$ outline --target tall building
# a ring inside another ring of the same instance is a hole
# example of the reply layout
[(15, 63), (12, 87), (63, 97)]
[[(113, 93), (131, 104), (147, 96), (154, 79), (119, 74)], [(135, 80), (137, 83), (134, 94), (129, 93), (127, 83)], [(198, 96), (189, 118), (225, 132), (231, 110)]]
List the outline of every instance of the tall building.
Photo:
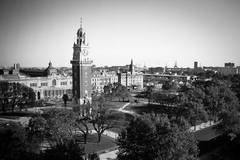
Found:
[(88, 41), (87, 43), (86, 35), (85, 31), (83, 29), (81, 23), (81, 25), (77, 32), (77, 39), (76, 44), (74, 41), (73, 48), (73, 59), (70, 61), (72, 65), (72, 89), (73, 99), (76, 104), (83, 104), (87, 102), (87, 101), (91, 101), (91, 66), (93, 62), (89, 57), (89, 51), (90, 47)]
[(225, 63), (224, 66), (227, 67), (234, 67), (236, 65), (234, 63), (228, 62), (230, 63)]
[(198, 62), (196, 60), (194, 63), (194, 68), (195, 70), (198, 69)]

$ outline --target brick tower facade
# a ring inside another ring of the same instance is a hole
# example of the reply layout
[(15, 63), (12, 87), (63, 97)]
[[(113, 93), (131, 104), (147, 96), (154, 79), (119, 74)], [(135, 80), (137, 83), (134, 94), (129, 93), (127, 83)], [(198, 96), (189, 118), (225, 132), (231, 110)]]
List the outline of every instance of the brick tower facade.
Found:
[(89, 57), (89, 48), (90, 50), (89, 44), (87, 41), (86, 34), (83, 29), (81, 23), (81, 25), (77, 32), (77, 40), (73, 45), (73, 59), (70, 61), (72, 65), (72, 86), (73, 99), (74, 103), (79, 104), (83, 104), (88, 102), (89, 100), (91, 103), (91, 67), (93, 62)]

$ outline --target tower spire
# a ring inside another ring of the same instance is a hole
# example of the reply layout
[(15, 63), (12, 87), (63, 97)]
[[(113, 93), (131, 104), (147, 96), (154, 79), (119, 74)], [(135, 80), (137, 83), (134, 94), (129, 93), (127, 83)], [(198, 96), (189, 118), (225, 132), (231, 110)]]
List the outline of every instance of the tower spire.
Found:
[(80, 20), (80, 28), (82, 28), (82, 17)]

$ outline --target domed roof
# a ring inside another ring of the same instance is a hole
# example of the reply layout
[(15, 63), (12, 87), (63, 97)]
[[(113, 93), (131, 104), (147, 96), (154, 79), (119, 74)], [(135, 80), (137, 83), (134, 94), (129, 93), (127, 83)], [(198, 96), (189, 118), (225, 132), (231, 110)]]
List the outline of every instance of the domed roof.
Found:
[(84, 33), (84, 29), (82, 27), (78, 29), (77, 34), (78, 35), (80, 35), (82, 33), (83, 34)]

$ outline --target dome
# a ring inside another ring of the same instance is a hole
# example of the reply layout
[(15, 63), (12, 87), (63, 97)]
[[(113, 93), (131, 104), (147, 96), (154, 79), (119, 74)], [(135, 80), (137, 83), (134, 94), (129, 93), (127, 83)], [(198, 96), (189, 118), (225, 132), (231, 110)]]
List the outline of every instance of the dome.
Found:
[(82, 27), (78, 29), (77, 33), (78, 37), (81, 33), (83, 34), (84, 33), (84, 29)]

